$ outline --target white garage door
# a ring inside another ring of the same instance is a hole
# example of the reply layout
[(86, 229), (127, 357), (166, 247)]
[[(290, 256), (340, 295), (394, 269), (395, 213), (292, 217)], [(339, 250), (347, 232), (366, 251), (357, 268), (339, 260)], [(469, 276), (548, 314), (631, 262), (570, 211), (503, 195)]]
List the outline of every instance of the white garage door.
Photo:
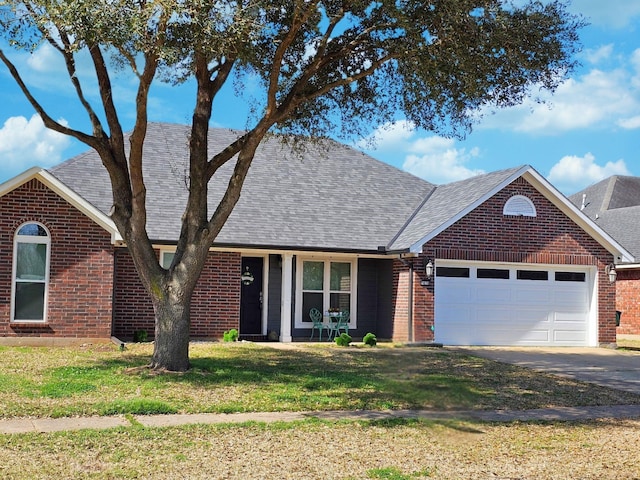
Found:
[(575, 269), (564, 266), (528, 266), (509, 264), (496, 265), (438, 261), (435, 279), (435, 341), (447, 345), (503, 345), (536, 346), (596, 346), (596, 328), (593, 274), (589, 268)]

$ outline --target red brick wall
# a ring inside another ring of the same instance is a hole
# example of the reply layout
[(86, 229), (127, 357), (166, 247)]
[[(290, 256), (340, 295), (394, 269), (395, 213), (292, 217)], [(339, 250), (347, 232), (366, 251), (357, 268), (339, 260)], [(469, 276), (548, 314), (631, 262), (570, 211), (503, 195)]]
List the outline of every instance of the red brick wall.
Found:
[[(211, 252), (192, 297), (191, 314), (191, 338), (220, 338), (225, 330), (239, 327), (240, 309), (240, 286), (241, 258), (239, 253)], [(132, 339), (134, 331), (144, 329), (151, 338), (154, 334), (154, 314), (151, 301), (140, 281), (130, 255), (126, 249), (117, 249), (114, 302), (114, 335), (122, 339)]]
[[(19, 336), (91, 338), (110, 338), (112, 314), (111, 308), (113, 275), (113, 251), (108, 233), (41, 183), (34, 179), (0, 198), (0, 336), (11, 337)], [(35, 221), (46, 226), (51, 236), (51, 256), (47, 323), (11, 323), (11, 290), (14, 236), (17, 228), (24, 222)]]
[(616, 309), (622, 312), (620, 325), (616, 331), (620, 334), (627, 334), (640, 335), (640, 269), (617, 269), (616, 294)]
[[(423, 256), (435, 259), (452, 259), (477, 261), (580, 265), (596, 265), (598, 272), (598, 317), (599, 321), (598, 338), (599, 343), (616, 343), (615, 314), (615, 287), (608, 283), (603, 267), (612, 261), (612, 256), (601, 246), (567, 217), (525, 180), (520, 178), (505, 188), (423, 246)], [(423, 259), (414, 259), (416, 267), (414, 282), (414, 341), (428, 341), (433, 339), (432, 327), (434, 312), (434, 283), (426, 287), (420, 285), (423, 275), (421, 266)], [(503, 216), (504, 203), (514, 195), (525, 195), (535, 204), (537, 217)], [(400, 290), (395, 291), (396, 296), (407, 295)], [(404, 336), (398, 335), (397, 340), (407, 340)]]

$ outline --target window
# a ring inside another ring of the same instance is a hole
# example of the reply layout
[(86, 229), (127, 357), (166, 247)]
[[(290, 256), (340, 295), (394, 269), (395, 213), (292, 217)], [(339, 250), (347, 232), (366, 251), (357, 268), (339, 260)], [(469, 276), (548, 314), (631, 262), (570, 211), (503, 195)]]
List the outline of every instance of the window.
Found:
[(477, 268), (477, 278), (482, 279), (510, 279), (510, 273), (508, 269), (504, 269)]
[(555, 272), (555, 281), (560, 282), (586, 282), (586, 274), (583, 272)]
[(350, 261), (308, 260), (301, 259), (298, 264), (300, 292), (297, 303), (300, 307), (297, 317), (300, 321), (296, 322), (298, 327), (302, 327), (302, 324), (311, 323), (308, 313), (312, 308), (316, 308), (322, 312), (326, 312), (331, 308), (337, 308), (351, 313), (350, 320), (350, 326), (355, 325), (354, 298), (355, 284), (354, 279), (355, 263)]
[(548, 280), (548, 271), (540, 270), (517, 270), (517, 280), (533, 280), (544, 281)]
[(446, 277), (465, 278), (469, 278), (470, 274), (470, 269), (465, 267), (436, 267), (436, 277)]
[(175, 256), (175, 252), (173, 251), (161, 251), (160, 256), (160, 264), (163, 268), (168, 269), (169, 269), (173, 260)]
[(43, 323), (46, 319), (46, 312), (50, 262), (50, 236), (45, 227), (37, 223), (27, 223), (19, 227), (14, 239), (12, 298), (12, 321), (21, 322), (37, 321)]
[(536, 209), (532, 201), (528, 198), (522, 195), (515, 195), (507, 200), (503, 209), (503, 215), (508, 216), (517, 216), (536, 217), (537, 214)]

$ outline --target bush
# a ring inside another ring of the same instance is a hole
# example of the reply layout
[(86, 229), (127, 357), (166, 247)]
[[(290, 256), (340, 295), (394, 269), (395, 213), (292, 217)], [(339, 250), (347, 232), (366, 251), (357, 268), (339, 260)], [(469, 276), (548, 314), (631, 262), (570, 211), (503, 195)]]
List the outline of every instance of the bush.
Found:
[(366, 345), (373, 346), (371, 347), (376, 346), (377, 342), (377, 338), (374, 334), (369, 332), (363, 338), (363, 343)]
[(352, 340), (352, 337), (346, 333), (342, 333), (341, 335), (335, 338), (335, 341), (338, 346), (345, 346), (343, 347), (349, 346)]
[(147, 331), (143, 329), (134, 332), (133, 337), (133, 341), (136, 342), (146, 342), (148, 337)]
[(238, 330), (236, 329), (231, 329), (229, 330), (224, 332), (223, 335), (223, 341), (228, 342), (234, 342), (238, 340), (238, 335), (239, 337)]

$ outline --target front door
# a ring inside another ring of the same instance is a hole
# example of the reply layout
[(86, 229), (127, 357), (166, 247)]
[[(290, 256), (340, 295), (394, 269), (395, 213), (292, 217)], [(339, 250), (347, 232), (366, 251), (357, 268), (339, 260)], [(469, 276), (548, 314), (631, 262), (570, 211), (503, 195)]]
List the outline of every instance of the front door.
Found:
[(240, 334), (245, 335), (257, 335), (262, 334), (262, 305), (263, 267), (264, 259), (260, 257), (242, 257), (242, 264), (241, 296), (240, 315)]

